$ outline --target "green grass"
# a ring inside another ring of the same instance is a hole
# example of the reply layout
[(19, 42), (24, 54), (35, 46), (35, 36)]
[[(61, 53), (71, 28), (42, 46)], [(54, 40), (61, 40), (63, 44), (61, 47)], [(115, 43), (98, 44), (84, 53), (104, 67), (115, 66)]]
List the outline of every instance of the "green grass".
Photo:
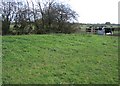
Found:
[(2, 44), (3, 54), (3, 83), (8, 84), (21, 84), (19, 83), (26, 84), (75, 84), (106, 84), (117, 84), (118, 82), (118, 39), (117, 37), (109, 36), (87, 35), (73, 34), (51, 34), (47, 35), (32, 35), (12, 36), (3, 36), (2, 40), (3, 40)]
[(0, 86), (2, 85), (2, 36), (0, 36)]

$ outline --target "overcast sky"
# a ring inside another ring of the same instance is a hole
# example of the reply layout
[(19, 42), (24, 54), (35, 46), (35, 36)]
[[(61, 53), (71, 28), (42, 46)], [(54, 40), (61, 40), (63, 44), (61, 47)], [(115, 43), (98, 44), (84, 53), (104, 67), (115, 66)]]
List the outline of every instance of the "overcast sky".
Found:
[(74, 10), (78, 13), (80, 17), (78, 18), (80, 19), (78, 19), (80, 23), (106, 23), (104, 22), (118, 23), (118, 4), (119, 0), (69, 0), (69, 2)]
[[(117, 25), (118, 21), (118, 3), (120, 0), (60, 0), (60, 1), (70, 4), (73, 10), (75, 10), (79, 15), (78, 21), (81, 23), (103, 23), (107, 22), (116, 23)], [(33, 1), (37, 1), (38, 0), (31, 0)], [(22, 0), (23, 2), (25, 0)], [(21, 1), (19, 0), (16, 1)], [(28, 0), (30, 1), (32, 1), (30, 0)]]
[(103, 23), (107, 22), (116, 23), (117, 25), (118, 21), (118, 3), (120, 0), (60, 0), (60, 1), (70, 4), (73, 10), (75, 10), (79, 15), (78, 22), (83, 23)]

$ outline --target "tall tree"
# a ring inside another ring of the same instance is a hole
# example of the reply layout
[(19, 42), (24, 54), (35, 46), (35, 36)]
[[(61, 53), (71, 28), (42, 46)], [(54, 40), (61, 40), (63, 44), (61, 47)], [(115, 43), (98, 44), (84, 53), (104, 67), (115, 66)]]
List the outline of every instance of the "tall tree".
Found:
[[(61, 3), (56, 2), (58, 1), (52, 0), (43, 0), (36, 3), (35, 3), (31, 0), (31, 3), (26, 0), (26, 3), (18, 2), (2, 2), (2, 6), (1, 4), (2, 10), (2, 28), (3, 34), (7, 35), (10, 29), (10, 24), (13, 23), (14, 25), (14, 29), (11, 30), (15, 30), (10, 33), (15, 32), (15, 34), (21, 34), (38, 33), (45, 33), (56, 32), (60, 32), (64, 33), (71, 32), (71, 30), (70, 26), (71, 26), (70, 22), (77, 19), (77, 13), (71, 9), (68, 5)], [(32, 4), (31, 6), (29, 5)]]
[(2, 10), (2, 34), (4, 35), (8, 34), (10, 27), (11, 22), (14, 16), (14, 11), (15, 13), (14, 8), (15, 10), (14, 6), (14, 2), (2, 2), (1, 6)]
[[(66, 24), (69, 24), (67, 23), (75, 20), (77, 20), (77, 18), (78, 14), (74, 11), (67, 5), (65, 4), (59, 3), (52, 1), (53, 2), (49, 2), (48, 7), (45, 8), (44, 16), (45, 15), (44, 17), (46, 18), (44, 18), (45, 24), (49, 24), (45, 26), (48, 26), (48, 29), (51, 29), (55, 27), (57, 31), (62, 32), (64, 32), (66, 28), (69, 29), (67, 28), (71, 28), (67, 26), (70, 26)], [(56, 30), (54, 29), (53, 29), (54, 31)]]

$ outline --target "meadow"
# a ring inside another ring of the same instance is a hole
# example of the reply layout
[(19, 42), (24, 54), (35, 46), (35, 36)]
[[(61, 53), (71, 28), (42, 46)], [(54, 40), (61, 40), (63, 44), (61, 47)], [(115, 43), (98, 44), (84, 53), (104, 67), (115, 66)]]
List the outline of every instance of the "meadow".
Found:
[(7, 36), (3, 36), (2, 39), (2, 64), (3, 68), (2, 79), (4, 84), (118, 84), (118, 37), (114, 36), (103, 36), (99, 35), (83, 34), (45, 34), (43, 35), (29, 35)]

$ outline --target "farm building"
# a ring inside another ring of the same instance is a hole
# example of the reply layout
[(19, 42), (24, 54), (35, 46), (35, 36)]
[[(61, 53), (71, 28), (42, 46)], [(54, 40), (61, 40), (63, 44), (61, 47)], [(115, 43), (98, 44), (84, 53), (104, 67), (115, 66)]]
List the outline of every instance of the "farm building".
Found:
[(118, 28), (114, 28), (111, 26), (91, 26), (86, 28), (86, 33), (97, 34), (101, 35), (112, 34), (115, 32), (113, 31), (118, 31)]

